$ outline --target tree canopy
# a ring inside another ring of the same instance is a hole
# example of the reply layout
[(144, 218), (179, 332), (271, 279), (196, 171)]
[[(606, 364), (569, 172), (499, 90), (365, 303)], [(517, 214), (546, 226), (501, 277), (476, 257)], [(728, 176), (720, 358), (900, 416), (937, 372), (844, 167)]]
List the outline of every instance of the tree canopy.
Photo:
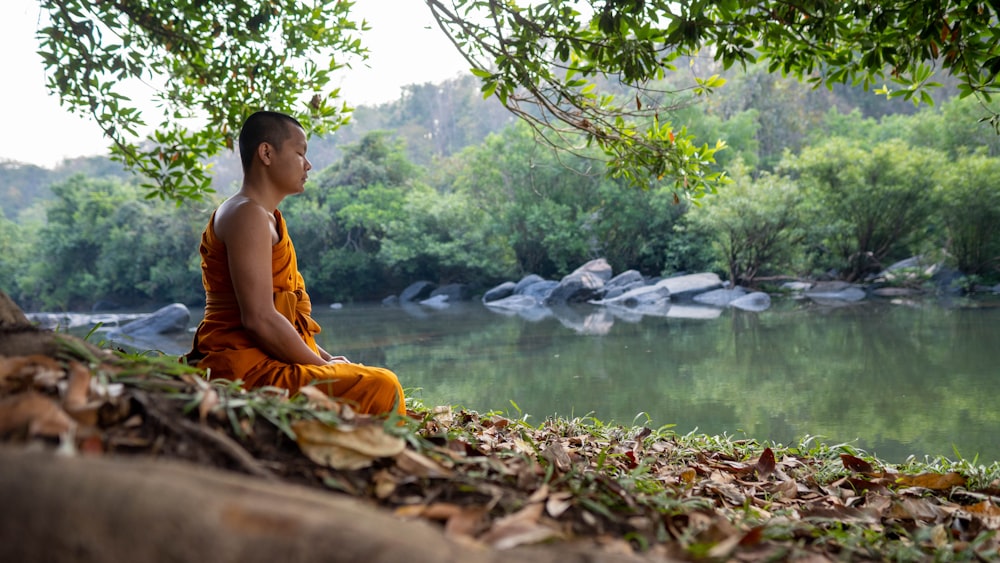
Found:
[[(941, 73), (958, 78), (962, 95), (975, 95), (986, 105), (996, 91), (1000, 59), (997, 1), (958, 0), (688, 0), (544, 0), (521, 4), (508, 0), (424, 0), (441, 27), (468, 60), (485, 96), (493, 96), (534, 127), (541, 137), (561, 146), (597, 145), (607, 157), (609, 172), (643, 187), (671, 181), (679, 192), (697, 195), (720, 179), (710, 166), (722, 144), (699, 146), (683, 125), (671, 122), (670, 110), (690, 96), (711, 92), (725, 83), (718, 75), (699, 76), (697, 61), (708, 60), (723, 68), (766, 60), (770, 71), (792, 75), (813, 85), (854, 84), (885, 95), (927, 103)], [(228, 0), (221, 2), (126, 0), (93, 3), (83, 0), (40, 0), (49, 19), (40, 30), (42, 56), (49, 71), (49, 86), (70, 109), (90, 115), (102, 125), (118, 158), (152, 179), (150, 195), (183, 199), (209, 190), (204, 161), (225, 147), (231, 148), (240, 122), (251, 110), (264, 107), (296, 114), (312, 132), (325, 133), (345, 122), (349, 107), (335, 105), (337, 90), (327, 90), (331, 72), (343, 66), (344, 57), (364, 55), (365, 50), (356, 34), (366, 28), (351, 18), (351, 1), (321, 0), (317, 2)], [(155, 97), (163, 109), (162, 122), (144, 143), (135, 138), (145, 118), (121, 86), (131, 78), (159, 84)], [(685, 61), (696, 73), (684, 83), (672, 79)], [(987, 118), (1000, 127), (1000, 113), (990, 110)]]

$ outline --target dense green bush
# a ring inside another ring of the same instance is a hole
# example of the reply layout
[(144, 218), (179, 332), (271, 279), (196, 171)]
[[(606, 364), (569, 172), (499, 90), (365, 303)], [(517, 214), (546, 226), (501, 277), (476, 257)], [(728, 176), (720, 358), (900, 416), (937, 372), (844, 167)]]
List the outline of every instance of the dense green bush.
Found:
[(809, 240), (812, 244), (814, 267), (820, 270), (835, 269), (843, 280), (858, 281), (896, 261), (921, 251), (931, 236), (932, 215), (937, 207), (935, 185), (936, 172), (945, 165), (944, 155), (931, 149), (911, 147), (899, 140), (888, 141), (871, 147), (838, 138), (805, 149), (797, 157), (787, 156), (780, 169), (796, 180), (803, 192)]
[(802, 218), (799, 206), (802, 196), (796, 185), (787, 178), (765, 173), (754, 180), (746, 169), (737, 163), (732, 169), (732, 183), (720, 189), (717, 193), (704, 198), (701, 206), (691, 210), (691, 221), (697, 227), (712, 234), (712, 244), (719, 264), (728, 274), (729, 279), (735, 284), (752, 285), (758, 276), (770, 274), (786, 274), (794, 270), (794, 260), (799, 243), (803, 240)]
[(954, 261), (956, 267), (965, 274), (983, 276), (993, 280), (1000, 278), (1000, 159), (987, 157), (983, 153), (962, 158), (940, 171), (939, 200), (940, 204), (937, 212), (947, 231), (948, 239), (947, 249)]

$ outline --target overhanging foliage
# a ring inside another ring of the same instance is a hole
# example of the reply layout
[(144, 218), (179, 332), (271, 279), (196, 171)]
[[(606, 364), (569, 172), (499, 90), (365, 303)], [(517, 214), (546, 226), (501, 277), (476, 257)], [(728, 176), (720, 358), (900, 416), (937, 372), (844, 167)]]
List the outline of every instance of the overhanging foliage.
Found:
[[(41, 56), (48, 71), (48, 88), (58, 94), (63, 105), (98, 122), (111, 142), (113, 156), (149, 179), (147, 195), (176, 199), (198, 198), (211, 190), (205, 162), (224, 148), (232, 149), (242, 121), (251, 111), (265, 108), (294, 114), (313, 133), (324, 134), (347, 122), (348, 106), (334, 106), (339, 91), (328, 87), (332, 72), (344, 66), (342, 56), (366, 53), (354, 32), (365, 29), (350, 18), (351, 1), (321, 0), (316, 2), (231, 0), (207, 2), (188, 0), (161, 2), (146, 0), (119, 0), (100, 2), (85, 0), (42, 0), (41, 7), (47, 19), (39, 31)], [(146, 126), (149, 110), (140, 110), (141, 100), (131, 100), (129, 88), (140, 81), (155, 87), (154, 100), (162, 111), (159, 122), (146, 140), (139, 142), (139, 131)]]
[[(848, 83), (892, 97), (933, 104), (928, 91), (936, 86), (935, 73), (947, 73), (959, 78), (962, 95), (976, 95), (986, 104), (995, 92), (1000, 60), (997, 2), (896, 0), (876, 2), (868, 0), (697, 0), (678, 2), (667, 0), (549, 0), (525, 3), (491, 0), (426, 0), (436, 19), (482, 80), (484, 96), (494, 96), (519, 116), (533, 123), (544, 138), (576, 136), (606, 152), (611, 173), (645, 186), (671, 175), (682, 190), (697, 195), (720, 178), (706, 171), (720, 145), (697, 147), (685, 129), (665, 121), (663, 79), (683, 57), (711, 57), (725, 68), (766, 59), (770, 71), (791, 75), (816, 86)], [(611, 79), (636, 92), (626, 97), (599, 94), (594, 84)], [(695, 78), (690, 91), (705, 94), (724, 83), (715, 75)], [(1000, 115), (992, 111), (991, 123), (1000, 126)]]

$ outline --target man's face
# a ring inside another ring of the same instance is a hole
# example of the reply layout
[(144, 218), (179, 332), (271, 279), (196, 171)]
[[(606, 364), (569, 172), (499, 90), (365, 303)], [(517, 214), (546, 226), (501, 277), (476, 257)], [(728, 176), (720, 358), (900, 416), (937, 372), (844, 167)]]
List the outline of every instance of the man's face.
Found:
[(307, 179), (308, 171), (313, 167), (306, 156), (307, 148), (307, 141), (304, 131), (299, 127), (289, 124), (290, 136), (281, 144), (281, 148), (275, 151), (275, 155), (272, 160), (271, 171), (275, 181), (287, 187), (288, 193), (301, 193), (304, 189), (304, 185)]

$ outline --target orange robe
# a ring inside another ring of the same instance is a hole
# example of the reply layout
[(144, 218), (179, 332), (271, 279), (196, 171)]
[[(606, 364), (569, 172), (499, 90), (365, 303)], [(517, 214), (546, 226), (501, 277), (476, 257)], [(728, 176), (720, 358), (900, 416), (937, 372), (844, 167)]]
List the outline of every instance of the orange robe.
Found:
[[(358, 412), (373, 414), (395, 411), (405, 416), (404, 394), (397, 376), (388, 369), (345, 363), (322, 365), (289, 364), (275, 359), (258, 347), (249, 333), (243, 328), (230, 274), (226, 246), (214, 236), (214, 213), (203, 234), (200, 249), (203, 284), (206, 292), (206, 308), (204, 318), (197, 328), (192, 351), (186, 356), (188, 363), (207, 370), (212, 379), (242, 380), (247, 388), (270, 386), (288, 389), (294, 394), (303, 386), (314, 382), (329, 395), (350, 400)], [(275, 308), (292, 323), (305, 343), (319, 355), (314, 336), (322, 329), (310, 316), (311, 305), (303, 279), (297, 268), (296, 254), (280, 212), (275, 210), (279, 242), (272, 247), (272, 273)]]

